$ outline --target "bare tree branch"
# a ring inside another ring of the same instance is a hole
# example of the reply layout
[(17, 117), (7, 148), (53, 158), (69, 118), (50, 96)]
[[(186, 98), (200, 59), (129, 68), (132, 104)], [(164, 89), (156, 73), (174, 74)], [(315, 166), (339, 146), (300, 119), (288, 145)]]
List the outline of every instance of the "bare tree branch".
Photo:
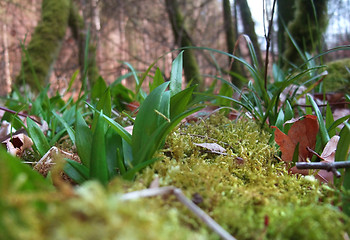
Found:
[(341, 173), (336, 169), (341, 168), (350, 168), (350, 161), (341, 161), (337, 162), (298, 162), (296, 163), (296, 167), (299, 169), (319, 169), (326, 170), (329, 172), (331, 171), (337, 178), (341, 177)]

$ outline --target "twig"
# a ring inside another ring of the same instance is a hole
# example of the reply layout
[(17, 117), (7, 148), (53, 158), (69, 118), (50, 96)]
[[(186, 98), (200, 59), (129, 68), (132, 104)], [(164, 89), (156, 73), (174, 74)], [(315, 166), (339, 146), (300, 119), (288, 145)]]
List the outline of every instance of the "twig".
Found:
[(341, 177), (341, 173), (336, 169), (341, 168), (350, 168), (350, 161), (341, 161), (337, 162), (298, 162), (296, 163), (296, 167), (299, 169), (320, 169), (330, 171), (337, 177)]
[(2, 110), (8, 112), (12, 114), (17, 115), (24, 117), (28, 117), (32, 119), (34, 121), (40, 125), (42, 125), (42, 123), (37, 120), (36, 119), (32, 117), (27, 114), (22, 113), (14, 111), (10, 109), (0, 106), (0, 110)]
[(307, 146), (306, 148), (307, 150), (308, 151), (313, 154), (315, 155), (320, 159), (324, 161), (327, 161), (316, 152), (314, 150)]
[(121, 200), (129, 200), (148, 197), (158, 196), (165, 195), (174, 194), (178, 200), (182, 203), (198, 217), (210, 228), (218, 234), (222, 239), (229, 240), (237, 240), (232, 236), (200, 208), (185, 196), (180, 189), (172, 186), (167, 186), (169, 187), (165, 187), (148, 189), (127, 193), (121, 196)]
[[(339, 102), (331, 103), (327, 103), (330, 105), (349, 105), (350, 103), (350, 102), (345, 102), (345, 101), (343, 102)], [(297, 104), (293, 105), (293, 107), (312, 107), (312, 105), (302, 104)], [(318, 107), (327, 107), (327, 104), (321, 104), (317, 104)]]
[(271, 36), (273, 21), (274, 14), (275, 10), (276, 0), (274, 0), (273, 5), (270, 22), (269, 23), (269, 27), (267, 37), (265, 33), (266, 44), (266, 48), (265, 63), (264, 81), (264, 85), (266, 91), (267, 89), (267, 75), (269, 60), (269, 51), (271, 40)]

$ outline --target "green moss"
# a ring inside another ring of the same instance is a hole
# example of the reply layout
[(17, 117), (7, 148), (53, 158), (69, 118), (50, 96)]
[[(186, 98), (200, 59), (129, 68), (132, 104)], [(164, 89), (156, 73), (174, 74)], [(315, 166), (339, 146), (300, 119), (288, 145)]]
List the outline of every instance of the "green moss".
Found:
[[(38, 91), (43, 85), (47, 83), (53, 64), (57, 57), (67, 28), (69, 12), (69, 0), (43, 0), (42, 5), (42, 14), (41, 19), (34, 31), (32, 38), (27, 48), (31, 63), (31, 64), (25, 56), (24, 59), (21, 73), (17, 78), (17, 83), (23, 83), (22, 75), (24, 78), (26, 83), (30, 85), (34, 90)], [(34, 75), (32, 70), (36, 73)]]
[(51, 194), (51, 199), (46, 200), (46, 206), (40, 209), (34, 208), (31, 201), (27, 199), (26, 202), (15, 202), (8, 206), (1, 216), (5, 221), (6, 229), (8, 230), (6, 239), (50, 239), (54, 240), (65, 239), (82, 239), (86, 240), (105, 239), (166, 239), (170, 236), (174, 239), (203, 239), (200, 233), (193, 232), (188, 228), (179, 224), (179, 213), (176, 208), (168, 208), (167, 213), (162, 213), (159, 204), (163, 199), (143, 199), (135, 201), (129, 201), (125, 202), (121, 201), (115, 193), (109, 193), (100, 185), (96, 182), (88, 182), (77, 189), (77, 197), (66, 199), (55, 198), (55, 195)]
[(293, 43), (290, 38), (286, 32), (286, 48), (284, 53), (283, 53), (286, 60), (295, 64), (299, 64), (304, 63), (300, 56), (294, 45), (295, 44), (301, 49), (302, 53), (307, 52), (311, 54), (318, 50), (321, 46), (321, 42), (322, 34), (325, 30), (327, 26), (328, 22), (327, 13), (327, 0), (320, 0), (314, 1), (297, 0), (295, 2), (296, 10), (294, 15), (294, 19), (289, 23), (288, 28), (289, 32), (293, 39)]
[[(283, 164), (275, 160), (276, 149), (268, 145), (269, 133), (261, 132), (256, 124), (250, 121), (239, 121), (235, 123), (231, 123), (220, 116), (215, 116), (208, 121), (182, 128), (169, 136), (167, 148), (164, 152), (167, 156), (146, 170), (140, 177), (147, 184), (157, 176), (161, 185), (173, 185), (184, 190), (189, 198), (198, 193), (204, 200), (199, 205), (215, 219), (229, 230), (231, 234), (239, 239), (316, 239), (327, 239), (329, 235), (336, 239), (341, 238), (349, 223), (349, 219), (342, 214), (337, 208), (331, 207), (330, 202), (334, 199), (327, 187), (320, 185), (314, 178), (290, 175)], [(227, 149), (229, 156), (220, 156), (209, 153), (192, 144), (200, 142), (212, 142), (210, 138), (217, 139), (219, 144)], [(265, 218), (269, 219), (270, 224), (266, 228), (264, 224)], [(244, 161), (243, 165), (235, 159), (240, 156)], [(304, 228), (299, 224), (299, 220), (305, 224)], [(331, 224), (327, 224), (328, 219), (333, 219)], [(279, 227), (281, 222), (285, 223), (284, 227)], [(207, 136), (207, 139), (197, 136)]]
[(348, 58), (327, 63), (326, 62), (327, 67), (328, 75), (325, 79), (324, 84), (324, 89), (328, 92), (336, 91), (345, 93), (350, 94), (350, 73), (348, 69), (350, 68), (350, 59)]
[[(283, 164), (275, 160), (276, 149), (268, 144), (270, 134), (260, 131), (259, 126), (250, 120), (231, 122), (219, 114), (205, 121), (182, 126), (168, 136), (164, 149), (157, 154), (161, 159), (141, 172), (134, 182), (127, 182), (117, 178), (105, 189), (96, 182), (88, 182), (77, 188), (75, 197), (67, 197), (61, 192), (37, 195), (31, 200), (26, 196), (13, 193), (1, 196), (1, 202), (7, 206), (1, 215), (6, 228), (14, 239), (170, 239), (209, 239), (218, 239), (218, 236), (209, 229), (177, 200), (170, 196), (166, 198), (157, 197), (132, 201), (122, 201), (117, 197), (123, 193), (146, 188), (158, 176), (160, 186), (172, 185), (181, 189), (188, 198), (197, 200), (197, 204), (237, 239), (342, 239), (343, 235), (349, 228), (349, 219), (334, 205), (339, 201), (331, 188), (325, 185), (321, 185), (314, 178), (290, 175)], [(227, 150), (227, 155), (220, 155), (209, 152), (193, 143), (215, 142), (213, 139)], [(33, 207), (38, 200), (45, 203), (40, 208)]]

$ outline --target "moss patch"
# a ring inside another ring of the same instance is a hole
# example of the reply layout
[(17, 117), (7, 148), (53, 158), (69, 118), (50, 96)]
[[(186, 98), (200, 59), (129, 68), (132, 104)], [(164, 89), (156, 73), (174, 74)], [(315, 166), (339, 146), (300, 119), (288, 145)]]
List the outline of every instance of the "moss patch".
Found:
[[(320, 185), (314, 178), (290, 175), (283, 164), (275, 159), (276, 149), (268, 144), (270, 134), (260, 131), (258, 126), (250, 120), (232, 122), (218, 114), (206, 121), (182, 126), (168, 136), (163, 150), (158, 153), (160, 160), (140, 173), (134, 182), (126, 182), (118, 178), (112, 181), (106, 190), (96, 182), (88, 182), (75, 189), (76, 197), (67, 196), (60, 192), (38, 194), (31, 199), (26, 195), (21, 195), (11, 192), (0, 198), (0, 207), (3, 227), (8, 230), (6, 239), (185, 239), (220, 239), (215, 234), (173, 197), (158, 197), (128, 201), (121, 201), (118, 196), (126, 192), (147, 188), (154, 179), (158, 178), (160, 186), (176, 186), (228, 231), (238, 239), (342, 239), (349, 226), (349, 219), (333, 204), (337, 202), (337, 198), (331, 188), (325, 185)], [(215, 142), (225, 148), (227, 155), (216, 154), (193, 144)]]
[(69, 0), (59, 0), (53, 1), (47, 0), (43, 0), (42, 5), (42, 15), (41, 20), (36, 28), (31, 40), (27, 48), (30, 61), (25, 56), (24, 58), (21, 74), (17, 77), (17, 83), (22, 83), (24, 77), (25, 82), (31, 86), (34, 90), (39, 91), (41, 87), (47, 83), (50, 75), (51, 69), (58, 55), (66, 30), (68, 24), (69, 8), (70, 5)]
[(348, 58), (327, 63), (326, 62), (327, 67), (328, 75), (325, 79), (324, 84), (324, 89), (328, 92), (343, 92), (349, 94), (350, 94), (350, 71), (349, 73), (350, 65), (350, 59)]

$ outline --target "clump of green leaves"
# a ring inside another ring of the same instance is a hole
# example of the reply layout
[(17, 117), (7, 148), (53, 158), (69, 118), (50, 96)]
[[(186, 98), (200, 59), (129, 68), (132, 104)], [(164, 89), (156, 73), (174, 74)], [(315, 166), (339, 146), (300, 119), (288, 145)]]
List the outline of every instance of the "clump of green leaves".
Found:
[(173, 62), (170, 82), (165, 82), (159, 70), (156, 71), (155, 77), (157, 86), (152, 86), (153, 90), (144, 100), (139, 109), (138, 113), (134, 122), (132, 135), (127, 132), (122, 126), (111, 118), (111, 100), (109, 87), (107, 88), (101, 97), (96, 108), (88, 104), (94, 112), (93, 122), (90, 130), (80, 114), (77, 114), (75, 136), (78, 153), (81, 159), (81, 164), (68, 159), (68, 164), (65, 168), (65, 172), (78, 183), (91, 179), (96, 179), (105, 184), (115, 176), (120, 175), (127, 179), (133, 179), (136, 173), (143, 168), (157, 160), (153, 156), (158, 149), (163, 145), (166, 137), (180, 122), (185, 117), (199, 110), (200, 107), (189, 108), (195, 86), (189, 87), (182, 91), (182, 52)]

